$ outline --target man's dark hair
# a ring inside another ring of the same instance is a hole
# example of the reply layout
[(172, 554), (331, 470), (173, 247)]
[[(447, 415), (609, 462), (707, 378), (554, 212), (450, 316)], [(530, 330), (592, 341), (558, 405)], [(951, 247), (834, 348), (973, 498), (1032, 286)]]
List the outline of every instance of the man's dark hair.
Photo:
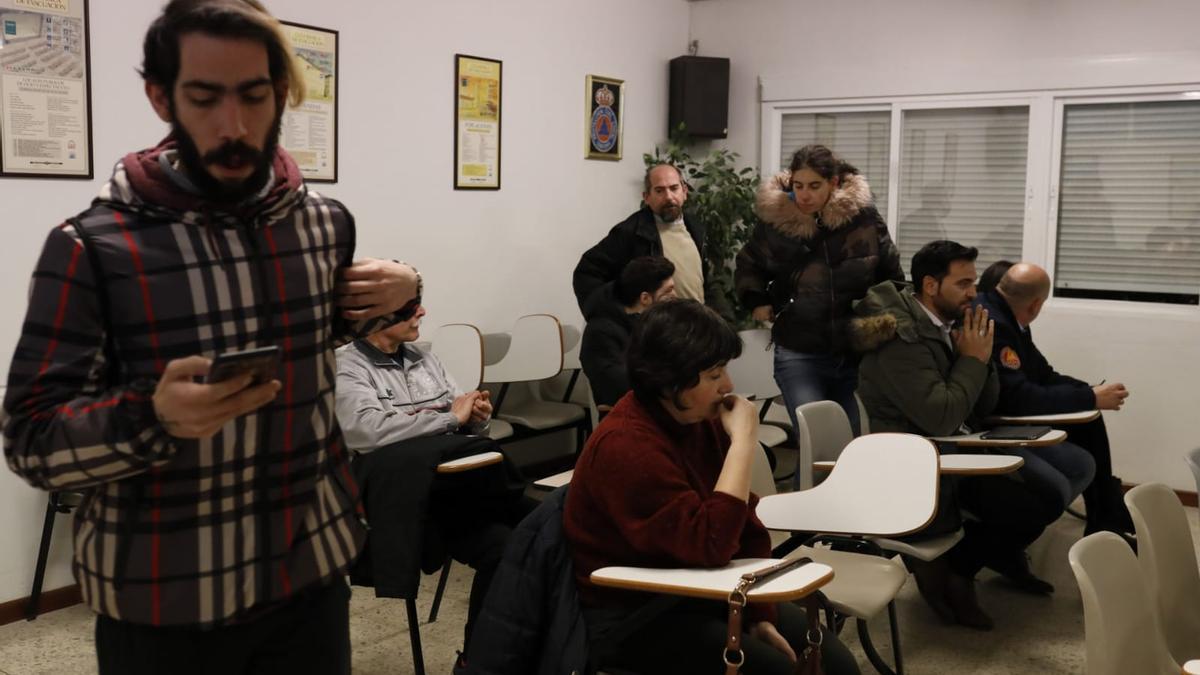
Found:
[(614, 292), (617, 299), (623, 306), (628, 307), (636, 303), (643, 292), (654, 294), (675, 272), (675, 265), (663, 256), (643, 256), (631, 260), (624, 268), (614, 283)]
[(692, 299), (674, 299), (655, 304), (642, 314), (634, 329), (626, 357), (626, 365), (632, 391), (646, 404), (668, 398), (679, 408), (683, 408), (679, 396), (682, 391), (696, 385), (702, 372), (725, 363), (739, 356), (742, 350), (742, 341), (735, 331), (713, 310)]
[(977, 283), (977, 291), (981, 293), (995, 290), (998, 286), (1000, 281), (1014, 264), (1013, 262), (1006, 260), (1000, 260), (995, 262), (991, 265), (981, 274)]
[(675, 170), (682, 185), (687, 186), (681, 169), (673, 163), (663, 161), (653, 163), (647, 166), (644, 174), (643, 183), (643, 194), (649, 193), (651, 186), (651, 173), (660, 166), (668, 166)]
[(143, 61), (140, 73), (144, 80), (162, 87), (173, 105), (173, 91), (180, 69), (180, 39), (182, 35), (195, 32), (223, 38), (246, 39), (261, 42), (267, 50), (270, 78), (276, 84), (283, 82), (288, 84), (292, 105), (298, 105), (304, 98), (304, 85), (291, 55), (291, 49), (276, 19), (272, 17), (258, 0), (171, 0), (148, 29), (143, 42)]
[(935, 240), (922, 247), (912, 258), (911, 273), (915, 292), (921, 294), (923, 286), (923, 281), (926, 276), (933, 277), (939, 284), (949, 272), (949, 268), (952, 262), (961, 260), (970, 262), (974, 262), (978, 255), (978, 250), (974, 247), (966, 247), (956, 242), (947, 240)]

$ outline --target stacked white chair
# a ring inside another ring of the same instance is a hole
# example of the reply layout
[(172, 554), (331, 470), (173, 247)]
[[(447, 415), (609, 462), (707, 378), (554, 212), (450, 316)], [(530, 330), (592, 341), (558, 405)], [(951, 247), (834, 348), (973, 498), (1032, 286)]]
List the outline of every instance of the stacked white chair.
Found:
[(1180, 666), (1173, 658), (1159, 627), (1153, 603), (1133, 551), (1123, 539), (1111, 532), (1098, 532), (1076, 542), (1069, 551), (1068, 558), (1081, 592), (1084, 610), (1087, 674), (1092, 675), (1175, 675), (1180, 672)]
[(1200, 577), (1194, 544), (1184, 508), (1175, 492), (1165, 485), (1157, 483), (1141, 484), (1127, 492), (1124, 498), (1134, 521), (1138, 545), (1138, 558), (1152, 606), (1156, 607), (1160, 627), (1173, 657), (1180, 662), (1200, 658)]

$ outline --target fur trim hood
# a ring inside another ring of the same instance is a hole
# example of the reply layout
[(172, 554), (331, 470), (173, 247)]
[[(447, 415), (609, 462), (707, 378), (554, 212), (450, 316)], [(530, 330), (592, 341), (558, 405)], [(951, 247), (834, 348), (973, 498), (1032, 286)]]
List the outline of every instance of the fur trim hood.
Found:
[(857, 316), (848, 323), (847, 336), (853, 349), (858, 352), (874, 351), (895, 338), (911, 343), (917, 342), (923, 337), (942, 339), (936, 328), (929, 322), (919, 320), (925, 315), (912, 291), (912, 286), (908, 283), (888, 280), (880, 283), (869, 289), (865, 297), (854, 304), (854, 311)]
[[(785, 235), (800, 239), (812, 239), (816, 233), (817, 227), (816, 218), (800, 211), (790, 194), (791, 172), (782, 172), (762, 181), (756, 193), (756, 213), (760, 218)], [(845, 177), (837, 189), (832, 192), (827, 203), (820, 211), (820, 217), (825, 226), (834, 230), (846, 225), (863, 209), (873, 204), (873, 197), (867, 180), (857, 173)]]

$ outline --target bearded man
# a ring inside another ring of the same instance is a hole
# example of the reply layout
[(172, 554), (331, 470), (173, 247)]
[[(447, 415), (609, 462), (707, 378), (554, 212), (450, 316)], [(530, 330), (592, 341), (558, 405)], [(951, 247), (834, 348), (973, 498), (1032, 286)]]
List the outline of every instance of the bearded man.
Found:
[[(407, 264), (354, 257), (354, 220), (341, 204), (307, 189), (293, 159), (276, 144), (285, 103), (299, 104), (304, 87), (278, 23), (256, 0), (172, 0), (145, 34), (142, 73), (149, 104), (172, 131), (157, 147), (126, 155), (89, 209), (50, 231), (34, 272), (28, 310), (9, 374), (3, 420), (5, 456), (10, 467), (31, 484), (50, 491), (77, 490), (87, 495), (75, 515), (74, 572), (84, 600), (98, 615), (95, 640), (101, 674), (294, 672), (349, 673), (348, 589), (343, 574), (365, 541), (340, 429), (334, 416), (335, 346), (412, 315), (418, 306), (420, 276)], [(276, 378), (255, 382), (248, 373), (210, 384), (202, 380), (219, 352), (278, 346), (282, 360)]]

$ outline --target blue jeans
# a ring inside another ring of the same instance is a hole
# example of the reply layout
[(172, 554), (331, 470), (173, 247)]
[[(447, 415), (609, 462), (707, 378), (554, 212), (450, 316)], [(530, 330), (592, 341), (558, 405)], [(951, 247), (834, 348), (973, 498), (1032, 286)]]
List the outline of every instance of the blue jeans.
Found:
[(832, 400), (838, 403), (847, 414), (853, 434), (857, 436), (860, 430), (858, 405), (854, 395), (858, 381), (857, 362), (840, 355), (801, 353), (776, 345), (774, 359), (774, 378), (782, 393), (786, 407), (794, 429), (798, 428), (795, 413), (795, 407), (815, 401)]
[(1053, 446), (1025, 448), (1017, 447), (997, 450), (1002, 453), (1021, 456), (1026, 461), (1018, 473), (1030, 488), (1045, 498), (1065, 508), (1091, 483), (1096, 471), (1096, 464), (1090, 453), (1067, 441)]

